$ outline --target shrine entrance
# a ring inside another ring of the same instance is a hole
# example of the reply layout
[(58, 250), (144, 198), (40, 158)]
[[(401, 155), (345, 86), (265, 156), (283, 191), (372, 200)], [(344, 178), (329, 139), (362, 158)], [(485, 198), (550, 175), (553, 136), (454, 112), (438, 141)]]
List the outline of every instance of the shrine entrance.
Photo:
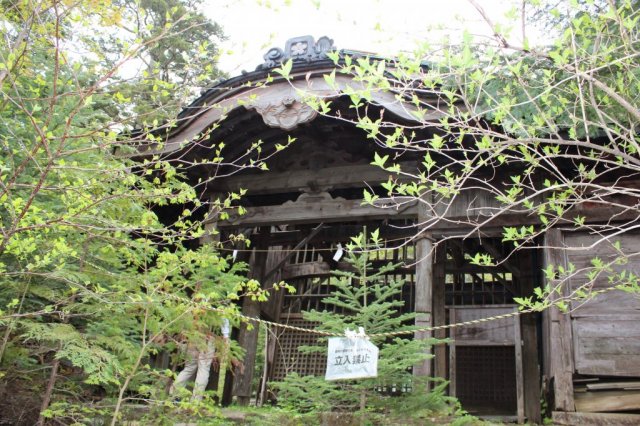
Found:
[[(523, 421), (525, 417), (525, 373), (528, 380), (538, 380), (537, 320), (533, 314), (515, 316), (462, 327), (449, 329), (446, 335), (452, 342), (445, 348), (436, 349), (435, 371), (450, 381), (449, 394), (458, 398), (465, 410), (474, 415), (499, 417)], [(446, 324), (453, 324), (512, 313), (518, 309), (514, 298), (530, 295), (538, 280), (530, 271), (536, 270), (537, 252), (522, 250), (514, 256), (509, 256), (509, 250), (499, 237), (478, 239), (446, 239), (438, 249), (440, 254), (435, 263), (435, 289), (444, 287), (444, 307)], [(481, 266), (471, 261), (477, 253), (490, 254), (496, 266)]]
[[(432, 371), (434, 376), (449, 380), (449, 394), (459, 399), (466, 411), (479, 416), (495, 416), (509, 420), (525, 420), (525, 396), (531, 400), (539, 396), (537, 391), (525, 388), (524, 383), (539, 382), (537, 318), (532, 313), (433, 333), (435, 338), (450, 339), (451, 343), (433, 347)], [(477, 239), (444, 237), (434, 243), (433, 264), (433, 325), (451, 324), (511, 313), (516, 309), (514, 298), (530, 294), (538, 279), (532, 272), (539, 257), (534, 250), (521, 252), (512, 258), (500, 237)], [(302, 246), (282, 268), (279, 276), (297, 289), (294, 294), (285, 294), (266, 311), (273, 312), (282, 323), (304, 328), (313, 328), (319, 325), (303, 319), (303, 311), (327, 309), (322, 300), (331, 294), (334, 277), (330, 272), (340, 267), (332, 258), (339, 244), (348, 241), (347, 232), (358, 234), (364, 226), (353, 224), (331, 224)], [(294, 372), (300, 375), (323, 376), (327, 361), (324, 355), (303, 353), (297, 348), (317, 344), (319, 336), (294, 330), (276, 329), (268, 339), (268, 381), (279, 381)], [(413, 237), (409, 228), (401, 232), (391, 224), (371, 223), (366, 224), (371, 230), (376, 225), (387, 231), (388, 249), (380, 254), (379, 262), (402, 262), (405, 266), (397, 269), (391, 278), (405, 280), (402, 295), (404, 312), (416, 312), (416, 250), (414, 244), (402, 244), (402, 240)], [(477, 253), (490, 253), (497, 266), (475, 266), (471, 260)], [(301, 231), (312, 226), (291, 227), (288, 233), (297, 228)], [(406, 386), (393, 390), (399, 392), (412, 390)]]

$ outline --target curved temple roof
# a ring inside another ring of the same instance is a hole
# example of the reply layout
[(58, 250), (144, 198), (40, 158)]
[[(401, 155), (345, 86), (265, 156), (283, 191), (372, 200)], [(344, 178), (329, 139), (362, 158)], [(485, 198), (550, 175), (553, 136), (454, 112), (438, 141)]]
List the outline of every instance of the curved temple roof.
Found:
[[(314, 97), (329, 101), (367, 86), (352, 75), (338, 73), (332, 83), (323, 77), (340, 67), (329, 57), (337, 53), (338, 63), (344, 62), (345, 57), (379, 60), (383, 58), (357, 51), (336, 50), (331, 39), (323, 36), (316, 41), (312, 36), (302, 36), (287, 40), (284, 50), (278, 47), (270, 48), (264, 56), (265, 61), (252, 72), (245, 72), (241, 75), (221, 82), (206, 91), (179, 114), (177, 124), (163, 135), (164, 145), (151, 142), (143, 143), (139, 149), (140, 155), (157, 154), (167, 154), (179, 151), (190, 143), (198, 140), (210, 131), (212, 125), (223, 121), (231, 112), (240, 108), (257, 112), (267, 126), (288, 131), (315, 119), (319, 114), (307, 100)], [(402, 101), (398, 94), (391, 91), (376, 90), (371, 92), (371, 103), (375, 104), (402, 120), (415, 122), (418, 111), (411, 103)], [(274, 71), (288, 61), (293, 65), (287, 79)], [(435, 107), (427, 117), (422, 116), (421, 120), (438, 120), (443, 114)]]

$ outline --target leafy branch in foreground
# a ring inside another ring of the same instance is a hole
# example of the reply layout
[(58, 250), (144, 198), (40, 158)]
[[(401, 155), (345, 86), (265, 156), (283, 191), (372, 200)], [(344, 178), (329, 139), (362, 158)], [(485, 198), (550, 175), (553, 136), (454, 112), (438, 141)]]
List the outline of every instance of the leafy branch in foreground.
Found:
[[(216, 50), (208, 38), (220, 28), (193, 12), (191, 2), (178, 0), (166, 2), (141, 2), (136, 11), (119, 9), (117, 2), (0, 1), (0, 32), (7, 43), (0, 46), (0, 323), (0, 376), (4, 384), (0, 405), (3, 421), (16, 422), (25, 406), (30, 413), (25, 422), (42, 424), (51, 419), (62, 422), (85, 422), (96, 416), (107, 416), (118, 423), (124, 401), (139, 400), (162, 405), (167, 397), (163, 392), (168, 376), (147, 366), (158, 351), (177, 349), (172, 340), (181, 333), (196, 339), (201, 331), (193, 329), (193, 315), (205, 316), (206, 307), (192, 301), (194, 293), (209, 305), (226, 306), (240, 292), (250, 291), (244, 264), (231, 262), (217, 253), (214, 244), (199, 245), (200, 237), (212, 237), (202, 222), (233, 210), (233, 202), (240, 194), (227, 194), (208, 204), (199, 200), (206, 181), (194, 188), (187, 180), (186, 172), (193, 164), (185, 158), (171, 162), (157, 154), (135, 162), (129, 157), (140, 145), (131, 129), (142, 123), (159, 140), (172, 125), (170, 119), (188, 95), (161, 97), (166, 86), (197, 75), (216, 74), (213, 62), (201, 69), (179, 42), (189, 34), (203, 42), (190, 44), (192, 49), (204, 48), (198, 59)], [(180, 72), (165, 77), (160, 71), (171, 67), (174, 57), (164, 58), (162, 66), (149, 66), (143, 81), (124, 81), (123, 75), (150, 58), (158, 64), (157, 51), (170, 44), (180, 58)], [(154, 117), (144, 116), (147, 101), (158, 95), (163, 99), (152, 108)], [(246, 156), (234, 164), (233, 171), (252, 166)], [(206, 321), (212, 328), (220, 321), (219, 314), (211, 314)], [(146, 23), (137, 32), (132, 15)], [(168, 127), (153, 130), (154, 123), (166, 122)], [(220, 146), (217, 164), (225, 162)], [(124, 26), (132, 31), (130, 37), (123, 36)], [(173, 13), (157, 12), (162, 5)]]
[[(522, 2), (520, 13), (545, 17), (546, 31), (556, 37), (546, 46), (534, 46), (525, 40), (524, 46), (510, 41), (510, 35), (494, 25), (492, 17), (480, 8), (481, 16), (496, 34), (494, 42), (477, 41), (468, 33), (459, 46), (450, 46), (435, 57), (401, 55), (390, 60), (333, 57), (339, 71), (353, 77), (363, 88), (348, 93), (359, 118), (354, 121), (379, 148), (372, 163), (389, 172), (390, 178), (376, 194), (365, 190), (364, 202), (375, 205), (379, 197), (386, 196), (390, 207), (414, 201), (426, 212), (421, 225), (425, 232), (443, 222), (464, 230), (462, 237), (473, 237), (488, 227), (501, 227), (503, 241), (512, 252), (544, 247), (543, 237), (550, 229), (561, 227), (593, 235), (588, 249), (601, 248), (615, 254), (604, 263), (617, 265), (639, 254), (619, 249), (621, 235), (637, 230), (640, 213), (640, 156), (640, 72), (639, 5), (636, 1), (567, 3), (558, 9), (548, 6), (554, 2)], [(384, 115), (374, 117), (366, 106), (376, 91), (392, 91), (416, 120), (401, 126)], [(588, 299), (595, 279), (614, 272), (593, 262), (589, 268), (553, 278), (552, 289), (537, 289), (543, 300), (556, 292), (570, 278), (584, 273), (588, 282), (580, 287), (581, 295)], [(619, 278), (620, 288), (637, 289), (637, 280), (628, 276)], [(323, 99), (313, 99), (309, 94), (310, 102), (321, 114), (330, 114)], [(425, 43), (416, 52), (432, 52), (432, 47)], [(517, 225), (510, 219), (516, 216), (523, 219)], [(452, 218), (452, 211), (467, 211)], [(411, 160), (417, 160), (417, 167), (409, 167)], [(336, 76), (327, 76), (328, 85)]]

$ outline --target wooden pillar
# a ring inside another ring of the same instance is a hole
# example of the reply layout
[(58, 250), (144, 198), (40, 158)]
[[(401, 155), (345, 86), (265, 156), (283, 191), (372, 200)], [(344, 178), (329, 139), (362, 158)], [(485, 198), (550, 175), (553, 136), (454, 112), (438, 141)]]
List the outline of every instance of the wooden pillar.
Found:
[[(519, 424), (523, 424), (525, 419), (524, 383), (522, 338), (520, 326), (520, 320), (518, 316), (513, 317), (514, 325), (514, 343), (515, 359), (516, 381), (517, 412), (517, 420)], [(517, 308), (513, 309), (517, 311)]]
[[(416, 314), (415, 325), (421, 328), (433, 326), (433, 261), (434, 247), (431, 233), (424, 229), (425, 225), (429, 219), (428, 209), (431, 202), (431, 194), (423, 194), (418, 207), (418, 226), (421, 232), (416, 241), (415, 292), (415, 304), (414, 309)], [(413, 371), (414, 376), (425, 377), (433, 377), (432, 359), (426, 359), (421, 363), (414, 366)], [(434, 334), (430, 331), (424, 331), (422, 332), (415, 332), (414, 339), (431, 339)], [(430, 354), (433, 352), (429, 346), (426, 353)], [(427, 390), (431, 387), (428, 383)]]
[[(217, 247), (220, 241), (220, 235), (218, 229), (218, 219), (219, 211), (215, 208), (215, 200), (223, 195), (218, 193), (214, 193), (209, 196), (209, 208), (208, 213), (204, 221), (204, 227), (205, 231), (204, 235), (200, 237), (198, 241), (200, 246), (211, 244)], [(218, 381), (219, 372), (211, 371), (208, 378), (208, 382), (206, 386), (206, 390), (209, 391), (216, 389)], [(168, 358), (169, 353), (165, 352)]]
[[(542, 423), (542, 419), (540, 405), (540, 372), (536, 314), (534, 313), (520, 315), (520, 323), (523, 348), (522, 358), (524, 382), (524, 397), (525, 415), (529, 422), (537, 424)], [(522, 250), (518, 253), (519, 259), (518, 269), (520, 274), (517, 278), (519, 282), (520, 294), (525, 297), (533, 295), (533, 289), (537, 286), (535, 281), (536, 277), (534, 271), (541, 266), (534, 264), (532, 250)]]
[[(242, 368), (236, 368), (233, 393), (237, 398), (238, 405), (248, 405), (252, 395), (252, 384), (254, 373), (257, 353), (259, 326), (254, 323), (241, 325), (238, 342), (246, 350)], [(257, 239), (250, 266), (250, 277), (259, 281), (261, 281), (265, 274), (267, 255), (269, 228), (261, 226)], [(244, 315), (251, 317), (260, 317), (260, 302), (253, 300), (248, 296), (243, 299), (242, 311)]]
[[(452, 342), (449, 346), (449, 396), (455, 397), (457, 393), (456, 384), (457, 386), (456, 371), (456, 327), (449, 329), (450, 334), (450, 338)], [(457, 320), (456, 315), (456, 309), (452, 307), (449, 311), (449, 324), (455, 324)]]
[[(446, 246), (444, 241), (436, 245), (434, 271), (433, 294), (433, 325), (438, 326), (445, 325), (446, 321), (445, 300), (445, 284), (446, 274), (445, 270), (446, 258)], [(440, 344), (434, 347), (434, 377), (446, 378), (447, 374), (446, 365), (447, 365), (446, 356), (446, 345)], [(446, 330), (435, 330), (434, 337), (438, 339), (446, 339)]]
[[(549, 362), (549, 374), (554, 397), (552, 402), (556, 411), (575, 411), (573, 383), (573, 375), (574, 367), (573, 362), (571, 320), (569, 315), (561, 313), (557, 308), (553, 307), (548, 310), (548, 341), (543, 343), (548, 346), (544, 349), (550, 352), (547, 358)], [(565, 261), (565, 253), (561, 248), (563, 244), (561, 231), (557, 229), (549, 229), (545, 235), (545, 267), (552, 265), (556, 268), (561, 265), (566, 268)], [(565, 295), (567, 290), (567, 282), (562, 283), (561, 294)], [(548, 283), (554, 289), (560, 282), (555, 279)], [(552, 300), (558, 297), (557, 292), (552, 292)]]
[[(416, 242), (416, 260), (415, 283), (415, 311), (416, 315), (415, 324), (418, 327), (429, 327), (433, 325), (432, 316), (433, 275), (433, 245), (429, 234), (423, 233)], [(428, 359), (413, 367), (413, 375), (418, 376), (432, 377), (431, 359)], [(433, 336), (431, 331), (423, 331), (414, 333), (414, 339), (429, 339)]]

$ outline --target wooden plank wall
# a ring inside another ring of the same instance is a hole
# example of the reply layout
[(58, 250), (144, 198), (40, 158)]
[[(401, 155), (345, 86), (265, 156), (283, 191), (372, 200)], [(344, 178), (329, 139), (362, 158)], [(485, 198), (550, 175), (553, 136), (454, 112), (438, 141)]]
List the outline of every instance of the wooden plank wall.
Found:
[[(585, 301), (571, 301), (569, 314), (563, 314), (553, 307), (544, 313), (543, 332), (545, 375), (553, 393), (553, 418), (563, 425), (581, 418), (587, 424), (639, 424), (640, 417), (626, 418), (622, 421), (610, 412), (640, 410), (640, 390), (634, 384), (640, 376), (640, 329), (637, 325), (640, 318), (640, 299), (638, 295), (617, 290), (612, 290)], [(616, 286), (616, 281), (610, 279), (623, 271), (628, 275), (640, 276), (640, 233), (627, 233), (609, 238), (600, 234), (556, 229), (549, 231), (545, 237), (545, 264), (562, 265), (569, 271), (568, 276), (561, 274), (547, 283), (561, 286), (561, 295), (573, 297), (577, 291), (602, 290)], [(593, 261), (596, 257), (601, 263), (608, 264), (611, 268), (595, 276), (589, 276), (594, 270)], [(622, 256), (624, 261), (614, 262)]]
[[(640, 377), (640, 296), (616, 290), (607, 293), (602, 294), (587, 302), (572, 302), (572, 321), (575, 367), (577, 373), (586, 375), (609, 376)], [(625, 264), (612, 264), (613, 270), (617, 272), (625, 271), (640, 275), (640, 259), (637, 255), (640, 251), (640, 234), (627, 234), (599, 242), (596, 246), (591, 245), (603, 237), (581, 233), (567, 232), (564, 236), (565, 245), (571, 248), (567, 253), (567, 261), (575, 266), (577, 272), (570, 279), (570, 287), (574, 291), (588, 282), (587, 273), (592, 266), (591, 261), (596, 256), (604, 262), (610, 262), (621, 254), (614, 246), (614, 242), (619, 241), (622, 253), (632, 255)], [(592, 288), (598, 290), (613, 286), (605, 272), (596, 278)]]

